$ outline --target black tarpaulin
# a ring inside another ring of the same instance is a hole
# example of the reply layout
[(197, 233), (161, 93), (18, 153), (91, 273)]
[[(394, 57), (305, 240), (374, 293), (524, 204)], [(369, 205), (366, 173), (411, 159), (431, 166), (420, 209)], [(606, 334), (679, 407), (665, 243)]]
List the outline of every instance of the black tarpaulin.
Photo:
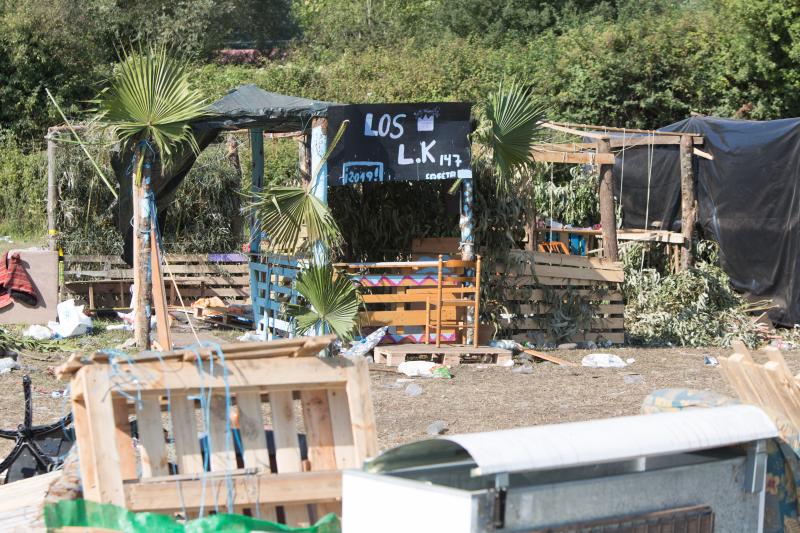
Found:
[[(770, 298), (777, 307), (769, 313), (776, 323), (787, 325), (800, 324), (800, 233), (800, 197), (797, 190), (800, 177), (800, 119), (786, 119), (760, 122), (703, 117), (693, 117), (665, 127), (661, 130), (698, 133), (704, 137), (704, 144), (698, 148), (713, 155), (713, 161), (695, 156), (694, 165), (697, 186), (698, 224), (702, 237), (719, 242), (721, 262), (734, 287), (754, 299)], [(625, 158), (618, 157), (614, 170), (616, 197), (621, 199), (624, 228), (658, 227), (680, 232), (681, 210), (679, 148), (675, 145), (652, 147), (640, 146), (625, 150)]]
[[(337, 104), (268, 92), (250, 83), (233, 90), (216, 102), (210, 105), (212, 115), (192, 124), (196, 139), (201, 150), (205, 149), (222, 130), (252, 129), (259, 128), (272, 133), (280, 133), (307, 130), (312, 117), (325, 116), (329, 107)], [(112, 153), (112, 166), (120, 187), (118, 228), (124, 236), (125, 246), (123, 257), (128, 264), (132, 264), (132, 235), (131, 172), (132, 149)], [(159, 225), (163, 226), (168, 206), (173, 200), (178, 187), (195, 162), (197, 156), (186, 146), (180, 153), (176, 154), (170, 167), (163, 172), (154, 172), (153, 188), (159, 217)]]

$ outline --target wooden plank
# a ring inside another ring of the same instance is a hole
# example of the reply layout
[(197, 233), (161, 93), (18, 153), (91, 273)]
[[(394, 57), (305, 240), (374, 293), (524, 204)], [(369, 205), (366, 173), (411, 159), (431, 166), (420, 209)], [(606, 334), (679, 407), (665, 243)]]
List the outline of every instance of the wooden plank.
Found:
[[(423, 309), (421, 310), (406, 310), (384, 311), (368, 311), (360, 313), (361, 321), (362, 326), (366, 325), (373, 326), (381, 326), (385, 325), (394, 326), (425, 326), (427, 318), (427, 312)], [(443, 321), (453, 320), (456, 316), (455, 308), (451, 305), (443, 305), (441, 310)]]
[(347, 372), (348, 376), (346, 388), (346, 392), (349, 408), (349, 414), (353, 431), (355, 455), (355, 460), (357, 467), (361, 467), (365, 459), (377, 456), (378, 452), (378, 443), (373, 404), (371, 399), (368, 363), (364, 357), (357, 357), (352, 360), (352, 365), (348, 367)]
[(614, 154), (610, 153), (581, 152), (580, 153), (558, 152), (549, 152), (536, 150), (535, 146), (531, 153), (535, 162), (546, 162), (572, 164), (614, 165), (616, 160)]
[(623, 267), (622, 263), (603, 259), (584, 256), (571, 255), (540, 252), (520, 252), (511, 255), (519, 260), (529, 259), (532, 256), (533, 261), (537, 264), (559, 265), (606, 270), (611, 270), (622, 271)]
[[(536, 318), (526, 317), (528, 318), (506, 319), (501, 318), (499, 322), (504, 327), (509, 327), (513, 329), (520, 330), (545, 329), (543, 322), (547, 320), (546, 318)], [(591, 319), (590, 326), (590, 330), (594, 332), (598, 332), (606, 330), (616, 330), (624, 328), (624, 317), (596, 317)]]
[(579, 365), (554, 356), (537, 351), (529, 349), (524, 349), (523, 352), (532, 356), (539, 359), (554, 363), (558, 365), (563, 366), (575, 367)]
[[(516, 306), (515, 309), (512, 305), (512, 310), (519, 314), (529, 315), (532, 314), (545, 314), (551, 312), (553, 306), (543, 302), (527, 304), (523, 303)], [(593, 306), (594, 313), (598, 315), (624, 315), (625, 308), (624, 304), (619, 303), (617, 304), (601, 304)]]
[[(256, 486), (257, 500), (266, 505), (283, 505), (287, 508), (305, 508), (306, 503), (337, 501), (341, 499), (341, 471), (324, 471), (274, 475), (270, 474), (258, 474), (233, 476), (233, 505), (239, 507), (246, 507), (253, 504), (253, 491), (247, 487)], [(125, 486), (125, 500), (120, 504), (135, 512), (147, 511), (165, 513), (181, 510), (184, 506), (190, 510), (197, 510), (202, 503), (205, 509), (223, 508), (227, 503), (227, 481), (225, 476), (208, 477), (204, 479), (175, 480), (176, 476), (169, 476), (163, 480), (129, 484)]]
[[(270, 391), (269, 398), (271, 408), (277, 469), (279, 474), (302, 472), (302, 463), (295, 420), (294, 402), (290, 391)], [(284, 507), (287, 525), (309, 523), (309, 514), (305, 505), (288, 505)]]
[[(260, 472), (271, 473), (269, 454), (261, 408), (261, 394), (257, 391), (252, 392), (241, 392), (237, 394), (237, 407), (239, 415), (240, 436), (244, 450), (243, 460), (245, 468), (257, 468)], [(262, 506), (258, 501), (254, 504), (258, 515), (263, 519), (273, 521), (277, 520), (276, 510), (274, 506)]]
[(362, 464), (357, 462), (353, 434), (353, 429), (349, 411), (350, 411), (345, 387), (340, 389), (329, 389), (327, 393), (335, 452), (336, 468), (340, 470), (355, 468), (360, 469)]
[[(277, 357), (268, 359), (254, 360), (247, 359), (226, 361), (228, 385), (233, 392), (243, 389), (259, 388), (263, 382), (269, 383), (270, 390), (303, 390), (342, 386), (346, 381), (345, 364), (342, 360), (324, 360), (311, 357), (293, 358)], [(133, 365), (121, 365), (126, 375), (125, 379), (118, 377), (112, 378), (115, 387), (124, 392), (134, 393), (140, 388), (158, 392), (168, 389), (183, 388), (187, 393), (196, 394), (201, 387), (225, 389), (225, 381), (222, 375), (199, 374), (195, 364), (181, 361), (164, 361), (164, 364), (140, 363)], [(301, 375), (303, 383), (297, 383)]]
[[(335, 470), (337, 465), (331, 420), (330, 408), (326, 389), (302, 391), (300, 395), (308, 449), (308, 457), (311, 471)], [(336, 504), (318, 504), (318, 514), (322, 515), (332, 512), (341, 515), (341, 506)]]
[(239, 416), (240, 433), (244, 451), (243, 458), (245, 467), (258, 469), (266, 472), (270, 472), (270, 462), (261, 409), (261, 393), (257, 391), (245, 391), (237, 394), (237, 405)]
[(212, 394), (209, 407), (210, 417), (209, 428), (210, 463), (212, 471), (232, 470), (236, 468), (235, 452), (232, 437), (232, 432), (227, 432), (230, 422), (226, 399), (225, 395), (219, 394)]
[(535, 268), (536, 274), (539, 277), (561, 278), (575, 280), (585, 280), (602, 281), (620, 283), (624, 281), (624, 272), (621, 270), (605, 270), (582, 268), (576, 268), (561, 266), (554, 266), (541, 264), (537, 264)]
[(81, 370), (77, 379), (72, 382), (72, 392), (80, 391), (80, 400), (73, 396), (72, 402), (77, 440), (83, 444), (78, 446), (84, 499), (119, 505), (125, 505), (118, 451), (115, 439), (115, 432), (108, 429), (108, 421), (115, 419), (112, 401), (105, 401), (111, 389), (106, 368), (88, 367)]
[(136, 416), (139, 439), (141, 447), (141, 474), (143, 478), (166, 475), (168, 474), (167, 453), (163, 425), (161, 416), (160, 399), (158, 395), (148, 394), (142, 396), (141, 401), (136, 403)]
[(180, 474), (198, 473), (204, 471), (203, 459), (199, 444), (195, 409), (194, 402), (188, 399), (185, 393), (177, 391), (172, 391), (170, 397), (170, 408), (171, 420), (176, 457), (178, 467)]
[[(520, 288), (516, 289), (506, 289), (503, 294), (505, 299), (509, 301), (540, 302), (544, 299), (544, 290), (540, 289), (535, 289)], [(594, 290), (580, 289), (575, 291), (578, 295), (599, 301), (621, 302), (625, 299), (621, 291), (615, 290), (610, 290), (596, 289)], [(558, 289), (552, 289), (550, 290), (558, 291)]]
[(112, 405), (114, 416), (113, 420), (116, 444), (118, 456), (120, 460), (120, 473), (123, 480), (138, 479), (137, 465), (134, 445), (131, 433), (131, 425), (129, 421), (129, 411), (127, 401), (124, 397), (112, 397)]
[(172, 349), (172, 345), (170, 331), (170, 319), (167, 310), (167, 303), (163, 277), (161, 267), (161, 259), (159, 246), (155, 227), (153, 227), (150, 234), (151, 248), (151, 261), (152, 293), (153, 309), (156, 315), (157, 327), (157, 339), (162, 351)]

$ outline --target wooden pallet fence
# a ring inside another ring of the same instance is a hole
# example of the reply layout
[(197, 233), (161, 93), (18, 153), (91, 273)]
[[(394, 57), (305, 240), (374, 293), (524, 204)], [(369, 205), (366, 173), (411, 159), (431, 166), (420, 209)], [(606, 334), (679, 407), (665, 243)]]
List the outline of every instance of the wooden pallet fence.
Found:
[[(378, 452), (366, 359), (321, 359), (315, 355), (333, 340), (334, 335), (222, 346), (226, 361), (215, 358), (215, 372), (209, 370), (214, 350), (168, 352), (158, 358), (145, 351), (130, 362), (108, 363), (106, 354), (72, 357), (56, 372), (71, 381), (71, 400), (85, 499), (123, 506), (134, 512), (180, 513), (192, 519), (203, 508), (206, 514), (218, 510), (249, 514), (295, 526), (308, 524), (330, 512), (341, 514), (341, 469), (362, 467), (363, 461)], [(138, 435), (134, 442), (130, 418), (135, 418)], [(200, 395), (208, 399), (204, 406), (199, 400)]]
[[(174, 277), (186, 306), (201, 297), (217, 296), (231, 304), (249, 304), (250, 292), (250, 277), (246, 257), (237, 253), (224, 254), (167, 254), (163, 272), (168, 305), (181, 305), (169, 273)], [(130, 308), (131, 300), (130, 287), (133, 282), (133, 270), (117, 256), (93, 255), (68, 255), (63, 258), (63, 281), (61, 285), (61, 301), (72, 297), (79, 303), (84, 304), (92, 311)]]
[(622, 291), (624, 276), (622, 264), (589, 257), (537, 252), (513, 251), (508, 265), (499, 265), (497, 276), (502, 276), (505, 284), (504, 301), (515, 318), (502, 321), (502, 326), (508, 330), (512, 338), (520, 342), (537, 340), (543, 338), (550, 343), (557, 339), (548, 338), (547, 325), (552, 308), (548, 302), (547, 295), (564, 296), (569, 290), (593, 304), (594, 313), (588, 330), (573, 337), (568, 341), (609, 341), (613, 343), (624, 343), (624, 299)]

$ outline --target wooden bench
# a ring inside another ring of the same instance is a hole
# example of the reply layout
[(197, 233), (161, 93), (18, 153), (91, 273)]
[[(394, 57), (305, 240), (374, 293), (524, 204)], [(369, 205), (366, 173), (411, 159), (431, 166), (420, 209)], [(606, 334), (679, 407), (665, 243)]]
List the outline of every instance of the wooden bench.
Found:
[[(364, 460), (378, 452), (366, 359), (319, 358), (315, 355), (333, 340), (333, 335), (220, 346), (224, 361), (215, 347), (156, 354), (146, 352), (129, 361), (98, 352), (88, 356), (76, 354), (58, 369), (58, 376), (71, 379), (71, 400), (85, 499), (123, 506), (135, 512), (177, 513), (190, 518), (213, 510), (243, 512), (292, 525), (309, 524), (329, 512), (341, 513), (341, 469), (361, 467)], [(269, 424), (275, 443), (271, 451), (265, 433), (265, 423)], [(304, 460), (298, 430), (305, 435), (308, 459)], [(132, 416), (137, 423), (138, 445), (132, 440)]]

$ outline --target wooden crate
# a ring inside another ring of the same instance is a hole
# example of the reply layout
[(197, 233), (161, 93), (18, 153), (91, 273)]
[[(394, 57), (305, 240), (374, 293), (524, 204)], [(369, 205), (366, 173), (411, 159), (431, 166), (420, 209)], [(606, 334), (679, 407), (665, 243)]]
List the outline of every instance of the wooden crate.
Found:
[[(174, 276), (185, 306), (202, 297), (218, 296), (229, 303), (246, 304), (250, 299), (250, 277), (246, 257), (241, 254), (167, 254), (163, 272), (168, 305), (181, 305), (170, 275)], [(133, 282), (133, 270), (118, 257), (98, 255), (64, 256), (64, 272), (61, 290), (61, 300), (73, 298), (87, 306), (89, 310), (129, 309), (131, 302), (130, 286)]]
[[(102, 351), (88, 357), (76, 354), (57, 370), (60, 377), (71, 379), (71, 400), (85, 499), (123, 506), (135, 512), (181, 513), (191, 518), (201, 510), (247, 512), (291, 525), (307, 524), (330, 512), (341, 513), (341, 469), (361, 467), (364, 460), (378, 452), (366, 359), (322, 359), (315, 355), (332, 341), (333, 335), (221, 346), (224, 362), (214, 347), (157, 354), (145, 352), (130, 361), (109, 359)], [(271, 459), (265, 432), (266, 421), (274, 434), (275, 452)], [(303, 462), (298, 434), (298, 420), (307, 445), (307, 460)], [(134, 416), (138, 430), (137, 445), (132, 439), (130, 418)], [(238, 433), (228, 429), (232, 419), (238, 421)], [(201, 446), (200, 431), (209, 436)]]
[(569, 255), (535, 252), (513, 251), (509, 265), (499, 267), (497, 275), (503, 277), (506, 285), (504, 302), (516, 317), (501, 323), (510, 332), (513, 339), (521, 342), (543, 336), (548, 340), (546, 325), (551, 308), (546, 302), (546, 294), (552, 290), (557, 297), (571, 289), (594, 304), (594, 315), (587, 331), (574, 337), (569, 341), (593, 341), (604, 340), (616, 343), (624, 343), (624, 300), (622, 289), (624, 274), (621, 264), (600, 259)]

